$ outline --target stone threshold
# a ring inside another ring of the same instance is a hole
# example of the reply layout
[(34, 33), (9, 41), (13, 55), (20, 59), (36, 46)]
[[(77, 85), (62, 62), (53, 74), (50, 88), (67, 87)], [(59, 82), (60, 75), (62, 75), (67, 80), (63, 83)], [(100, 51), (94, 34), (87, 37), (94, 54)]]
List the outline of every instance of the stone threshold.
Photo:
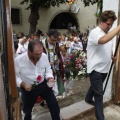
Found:
[[(66, 107), (61, 109), (60, 111), (61, 119), (64, 120), (71, 120), (76, 117), (90, 111), (94, 108), (94, 106), (87, 104), (83, 99), (82, 101), (78, 102)], [(45, 115), (38, 117), (40, 118), (33, 119), (36, 120), (40, 120), (38, 119), (43, 120), (51, 120), (51, 118), (50, 113), (46, 113)], [(104, 100), (104, 104), (108, 103), (109, 102), (111, 101), (109, 100)]]
[(62, 109), (61, 110), (61, 116), (62, 120), (70, 120), (81, 114), (82, 114), (92, 109), (93, 107), (94, 106), (87, 104), (83, 99), (83, 101), (76, 103), (73, 104), (69, 106)]

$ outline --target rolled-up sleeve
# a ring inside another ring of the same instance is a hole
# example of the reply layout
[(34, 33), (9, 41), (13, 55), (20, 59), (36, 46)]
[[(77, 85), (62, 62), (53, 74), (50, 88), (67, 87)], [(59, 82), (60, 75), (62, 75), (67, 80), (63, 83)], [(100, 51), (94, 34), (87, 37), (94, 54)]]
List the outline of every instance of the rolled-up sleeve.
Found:
[(20, 77), (20, 67), (19, 62), (17, 58), (16, 57), (14, 63), (15, 61), (15, 68), (16, 80), (17, 86), (20, 87), (22, 81)]

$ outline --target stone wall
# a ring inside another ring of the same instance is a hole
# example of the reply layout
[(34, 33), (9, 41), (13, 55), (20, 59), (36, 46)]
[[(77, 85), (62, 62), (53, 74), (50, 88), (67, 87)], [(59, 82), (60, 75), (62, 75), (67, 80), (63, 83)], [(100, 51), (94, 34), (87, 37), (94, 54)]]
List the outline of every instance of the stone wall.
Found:
[[(0, 61), (0, 105), (1, 111), (0, 111), (2, 116), (2, 120), (8, 120), (7, 115), (8, 117), (7, 113), (6, 104), (5, 102), (6, 102), (5, 98), (5, 94), (3, 80), (2, 76), (3, 76), (1, 65), (1, 59)], [(0, 55), (1, 57), (1, 53)]]

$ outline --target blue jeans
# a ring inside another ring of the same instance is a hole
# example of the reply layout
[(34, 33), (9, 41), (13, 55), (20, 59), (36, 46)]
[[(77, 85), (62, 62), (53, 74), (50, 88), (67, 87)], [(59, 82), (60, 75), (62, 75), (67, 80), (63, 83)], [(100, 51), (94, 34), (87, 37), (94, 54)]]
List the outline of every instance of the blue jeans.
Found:
[(92, 100), (94, 96), (95, 104), (95, 113), (97, 120), (104, 120), (103, 105), (103, 93), (104, 95), (103, 87), (103, 83), (107, 75), (107, 73), (101, 73), (94, 71), (93, 71), (89, 74), (90, 78), (90, 81), (91, 85), (86, 95), (85, 101), (87, 102), (92, 101)]

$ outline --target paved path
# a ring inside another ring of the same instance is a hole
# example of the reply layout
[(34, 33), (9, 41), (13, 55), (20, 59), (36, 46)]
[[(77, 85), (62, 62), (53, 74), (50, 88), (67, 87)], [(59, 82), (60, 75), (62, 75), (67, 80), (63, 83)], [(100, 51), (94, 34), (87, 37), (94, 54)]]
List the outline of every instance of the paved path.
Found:
[[(89, 105), (83, 101), (79, 102), (69, 106), (62, 109), (61, 110), (61, 116), (62, 120), (96, 120), (93, 109), (93, 106)], [(104, 112), (105, 116), (105, 120), (120, 120), (120, 107), (116, 105), (112, 104), (108, 105), (110, 106), (105, 107)], [(50, 114), (49, 113), (45, 113), (47, 114), (44, 114), (32, 120), (51, 120)], [(86, 115), (85, 112), (86, 110), (90, 112), (91, 113)]]
[[(105, 119), (106, 120), (120, 120), (120, 107), (113, 104), (109, 106), (104, 109)], [(94, 113), (94, 112), (93, 110), (90, 114), (82, 116), (78, 116), (75, 118), (70, 120), (96, 120)]]

